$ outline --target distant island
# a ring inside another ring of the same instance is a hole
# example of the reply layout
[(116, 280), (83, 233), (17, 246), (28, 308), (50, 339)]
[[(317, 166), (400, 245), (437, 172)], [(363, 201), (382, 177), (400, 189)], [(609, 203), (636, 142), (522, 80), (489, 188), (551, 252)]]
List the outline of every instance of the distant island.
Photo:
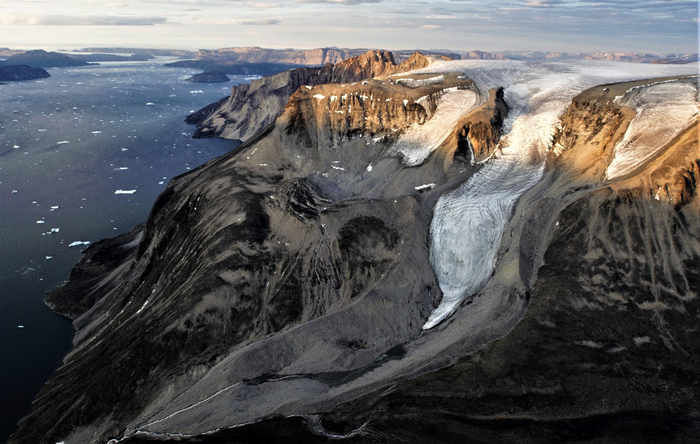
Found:
[(33, 67), (46, 68), (63, 67), (86, 66), (90, 63), (56, 52), (49, 52), (42, 50), (31, 50), (15, 54), (11, 56), (1, 64), (5, 66), (14, 65), (25, 65)]
[(46, 78), (50, 77), (50, 74), (45, 70), (41, 68), (32, 67), (25, 65), (11, 65), (9, 66), (0, 66), (0, 81), (4, 82), (7, 81), (22, 81)]
[(207, 71), (202, 73), (194, 75), (187, 80), (194, 82), (210, 83), (213, 82), (226, 82), (230, 81), (229, 77), (224, 73), (220, 71)]

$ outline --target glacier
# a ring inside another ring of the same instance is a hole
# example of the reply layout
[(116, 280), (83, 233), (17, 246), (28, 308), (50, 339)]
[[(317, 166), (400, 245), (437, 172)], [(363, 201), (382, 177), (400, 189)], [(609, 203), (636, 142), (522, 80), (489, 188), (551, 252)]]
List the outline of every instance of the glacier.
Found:
[[(420, 165), (445, 138), (458, 120), (480, 103), (477, 97), (485, 97), (490, 88), (504, 87), (504, 98), (512, 109), (504, 124), (504, 133), (495, 154), (480, 171), (454, 190), (440, 197), (435, 208), (431, 225), (430, 258), (444, 297), (431, 314), (422, 329), (431, 329), (447, 318), (467, 299), (479, 292), (489, 279), (496, 264), (499, 244), (514, 207), (520, 196), (539, 181), (543, 172), (545, 159), (559, 118), (577, 94), (596, 85), (674, 75), (692, 75), (698, 73), (698, 63), (683, 65), (646, 65), (617, 62), (589, 61), (468, 61), (439, 62), (403, 75), (460, 72), (474, 81), (480, 93), (469, 97), (466, 91), (459, 97), (443, 96), (436, 112), (423, 128), (411, 128), (400, 137), (395, 146), (409, 166)], [(678, 85), (667, 86), (659, 85), (645, 98), (644, 106), (649, 109), (660, 106), (659, 112), (645, 110), (650, 115), (667, 114), (671, 108), (680, 121), (687, 121), (692, 114), (697, 92), (690, 86), (678, 92)], [(681, 105), (664, 104), (663, 98), (682, 92)], [(623, 162), (625, 149), (621, 147), (618, 163)], [(668, 137), (672, 139), (673, 131), (667, 130)], [(449, 109), (441, 113), (442, 105)], [(678, 125), (676, 120), (667, 126)]]
[(700, 109), (697, 102), (698, 89), (696, 84), (673, 82), (665, 82), (652, 85), (645, 88), (633, 88), (623, 96), (616, 99), (614, 103), (634, 109), (637, 114), (631, 122), (623, 138), (614, 149), (613, 153), (614, 157), (606, 172), (606, 179), (611, 180), (626, 175), (657, 153), (696, 118)]

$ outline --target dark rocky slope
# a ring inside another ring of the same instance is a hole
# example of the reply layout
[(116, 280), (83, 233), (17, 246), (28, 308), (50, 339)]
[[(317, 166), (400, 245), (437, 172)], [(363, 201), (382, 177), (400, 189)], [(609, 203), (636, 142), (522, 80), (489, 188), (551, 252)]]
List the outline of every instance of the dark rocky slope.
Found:
[[(594, 87), (575, 98), (555, 135), (543, 180), (521, 197), (499, 248), (498, 264), (488, 284), (447, 322), (423, 335), (421, 326), (441, 296), (428, 256), (428, 228), (436, 199), (479, 169), (470, 162), (491, 155), (508, 108), (499, 89), (481, 92), (486, 101), (456, 124), (450, 137), (419, 167), (406, 168), (390, 147), (404, 128), (430, 119), (445, 87), (475, 88), (470, 80), (447, 74), (443, 83), (413, 89), (384, 79), (302, 88), (294, 93), (281, 116), (234, 152), (173, 180), (154, 206), (147, 224), (123, 236), (89, 247), (68, 285), (52, 293), (48, 301), (57, 309), (76, 318), (75, 348), (38, 397), (31, 415), (24, 419), (10, 442), (174, 442), (327, 442), (343, 437), (347, 442), (695, 442), (698, 432), (698, 289), (700, 262), (700, 201), (696, 188), (700, 161), (696, 122), (633, 173), (610, 182), (603, 178), (614, 148), (634, 116), (634, 110), (616, 105), (611, 99), (644, 82)], [(415, 189), (432, 181), (433, 189)]]
[[(203, 437), (190, 442), (332, 442), (343, 436), (342, 442), (449, 442), (548, 443), (571, 442), (602, 443), (695, 443), (700, 433), (700, 384), (697, 378), (700, 339), (696, 333), (700, 307), (700, 197), (697, 192), (700, 160), (697, 122), (666, 146), (662, 153), (629, 176), (609, 183), (602, 178), (614, 148), (634, 116), (634, 111), (614, 104), (612, 98), (645, 81), (593, 88), (576, 97), (563, 119), (542, 182), (522, 197), (500, 251), (501, 263), (494, 276), (508, 272), (513, 249), (518, 251), (516, 266), (527, 287), (529, 309), (509, 334), (462, 358), (443, 369), (393, 384), (335, 406), (320, 416), (276, 418)], [(154, 438), (143, 435), (126, 440), (129, 444), (152, 442)], [(659, 187), (667, 192), (656, 198)]]
[[(441, 192), (465, 180), (475, 169), (463, 162), (463, 168), (451, 168), (456, 143), (439, 149), (421, 168), (403, 168), (401, 160), (386, 150), (402, 129), (429, 119), (445, 87), (474, 88), (472, 81), (451, 74), (442, 84), (411, 88), (382, 79), (351, 85), (324, 85), (295, 92), (280, 119), (235, 151), (173, 181), (156, 202), (146, 225), (118, 238), (89, 247), (67, 286), (52, 292), (48, 302), (59, 312), (74, 317), (77, 331), (73, 350), (37, 399), (32, 414), (23, 420), (11, 442), (99, 442), (165, 426), (182, 403), (235, 383), (268, 390), (275, 387), (275, 374), (314, 375), (341, 386), (382, 363), (405, 355), (401, 344), (420, 335), (422, 323), (441, 295), (428, 260), (427, 242), (431, 208)], [(231, 420), (225, 416), (187, 409), (199, 431)], [(291, 383), (319, 387), (314, 378), (289, 376)], [(441, 184), (432, 191), (416, 191), (426, 180)], [(258, 403), (244, 415), (259, 415), (266, 403)], [(365, 171), (369, 163), (376, 165), (372, 172)], [(369, 390), (365, 383), (355, 390)]]
[(220, 101), (218, 106), (209, 105), (186, 118), (187, 123), (198, 125), (193, 138), (216, 137), (245, 140), (255, 134), (261, 128), (273, 122), (281, 113), (285, 105), (293, 93), (302, 86), (336, 83), (351, 83), (370, 78), (403, 72), (428, 66), (430, 60), (418, 52), (397, 66), (391, 53), (384, 51), (370, 51), (365, 54), (345, 60), (334, 65), (328, 64), (319, 68), (297, 68), (272, 76), (253, 81), (249, 84), (234, 86), (228, 99)]
[(45, 70), (41, 68), (35, 68), (25, 65), (13, 65), (11, 66), (0, 66), (0, 81), (20, 81), (47, 78), (51, 75)]

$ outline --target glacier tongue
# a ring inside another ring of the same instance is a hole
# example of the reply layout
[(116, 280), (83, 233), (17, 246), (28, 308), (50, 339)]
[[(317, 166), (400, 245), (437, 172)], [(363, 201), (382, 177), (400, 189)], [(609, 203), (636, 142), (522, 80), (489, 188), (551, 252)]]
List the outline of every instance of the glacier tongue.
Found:
[[(427, 73), (463, 71), (468, 77), (473, 79), (482, 93), (493, 87), (501, 86), (505, 88), (505, 99), (512, 108), (504, 127), (506, 134), (499, 145), (499, 154), (460, 187), (442, 196), (436, 205), (431, 226), (431, 261), (444, 296), (422, 328), (430, 329), (452, 314), (462, 301), (478, 292), (487, 282), (495, 266), (498, 247), (514, 206), (520, 196), (541, 178), (545, 157), (557, 122), (575, 95), (590, 87), (608, 82), (619, 82), (665, 75), (692, 74), (697, 70), (697, 64), (681, 66), (645, 66), (612, 62), (545, 62), (541, 63), (513, 62), (492, 63), (468, 61), (438, 63), (416, 73)], [(413, 155), (417, 160), (422, 156)]]

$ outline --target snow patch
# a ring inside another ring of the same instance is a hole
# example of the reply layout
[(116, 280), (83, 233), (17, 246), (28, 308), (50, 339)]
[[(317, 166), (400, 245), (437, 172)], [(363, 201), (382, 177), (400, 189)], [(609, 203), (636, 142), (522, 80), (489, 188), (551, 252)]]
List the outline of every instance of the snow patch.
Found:
[(128, 195), (134, 194), (137, 190), (133, 189), (134, 190), (125, 190), (117, 189), (114, 194), (117, 195), (127, 194)]

